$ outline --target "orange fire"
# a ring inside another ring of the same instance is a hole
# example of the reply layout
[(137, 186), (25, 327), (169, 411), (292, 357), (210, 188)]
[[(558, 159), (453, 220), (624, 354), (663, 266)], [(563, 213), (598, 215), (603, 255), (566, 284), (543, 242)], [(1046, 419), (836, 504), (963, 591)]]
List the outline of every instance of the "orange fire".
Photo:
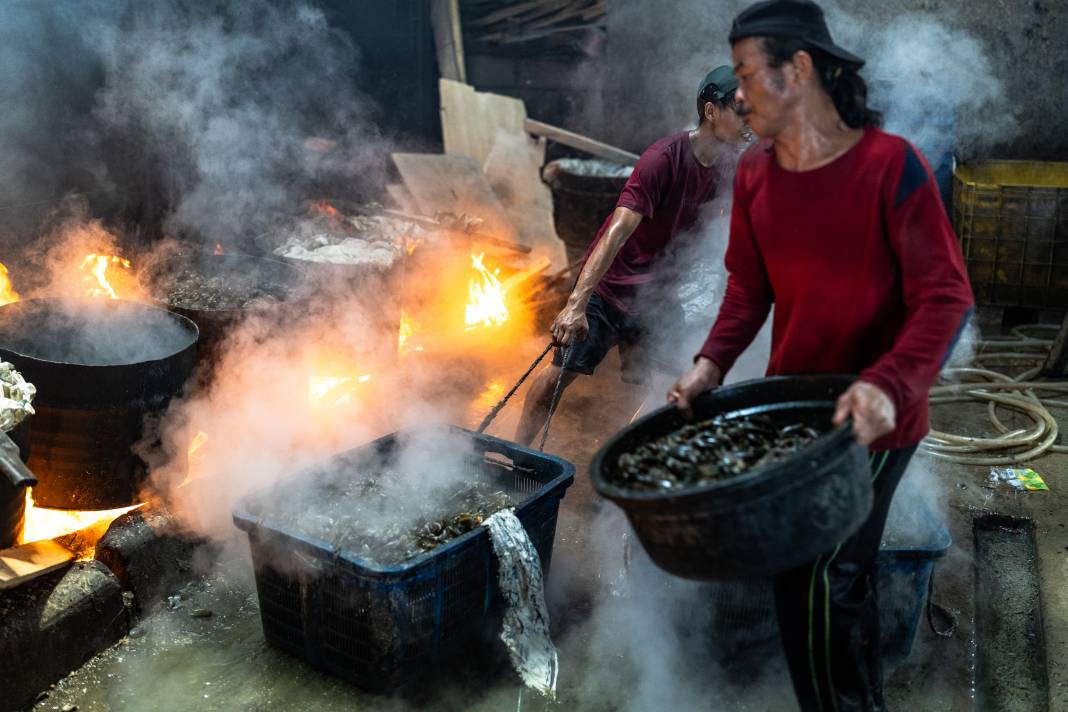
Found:
[(413, 318), (402, 310), (398, 338), (398, 354), (404, 354), (413, 352), (422, 352), (426, 350), (424, 346), (413, 342), (413, 337), (420, 329), (420, 324)]
[(478, 408), (480, 412), (490, 409), (497, 404), (505, 392), (505, 384), (500, 378), (494, 378), (489, 382), (484, 390), (479, 395), (476, 399), (475, 404)]
[(506, 292), (498, 277), (499, 269), (489, 270), (484, 263), (484, 252), (477, 255), (471, 254), (472, 267), (477, 273), (477, 278), (473, 277), (469, 280), (468, 291), (468, 299), (465, 311), (465, 329), (470, 331), (481, 326), (501, 326), (509, 319), (509, 311), (505, 303)]
[(121, 298), (111, 283), (115, 278), (115, 273), (109, 274), (109, 270), (113, 265), (130, 271), (131, 265), (129, 260), (113, 255), (109, 256), (91, 253), (86, 255), (79, 267), (79, 271), (85, 273), (82, 278), (82, 284), (86, 285), (85, 296), (105, 296), (115, 300)]
[(198, 458), (202, 456), (200, 450), (209, 439), (208, 435), (202, 431), (198, 431), (194, 437), (187, 451), (188, 456), (191, 458)]
[(308, 205), (310, 210), (321, 214), (336, 220), (343, 220), (343, 215), (336, 208), (326, 201), (311, 201)]
[(199, 479), (204, 476), (202, 466), (202, 462), (204, 454), (203, 449), (205, 445), (209, 440), (209, 436), (204, 431), (198, 431), (191, 441), (187, 451), (188, 461), (188, 465), (185, 477), (178, 486), (183, 487), (187, 485), (191, 482)]
[(371, 380), (371, 375), (365, 374), (358, 376), (311, 376), (309, 380), (308, 399), (310, 404), (315, 405), (337, 406), (350, 402), (361, 385)]
[[(103, 534), (109, 524), (119, 516), (141, 505), (137, 505), (107, 510), (92, 510), (82, 511), (55, 509), (39, 507), (34, 504), (31, 488), (26, 495), (26, 504), (25, 521), (20, 544), (57, 538), (87, 530), (95, 530), (97, 537)], [(91, 554), (81, 556), (89, 559)]]
[(14, 289), (8, 273), (6, 265), (0, 264), (0, 306), (20, 300), (19, 294)]
[(224, 253), (224, 249), (221, 244), (222, 243), (217, 243), (214, 250), (214, 255), (218, 256), (219, 255), (223, 255)]

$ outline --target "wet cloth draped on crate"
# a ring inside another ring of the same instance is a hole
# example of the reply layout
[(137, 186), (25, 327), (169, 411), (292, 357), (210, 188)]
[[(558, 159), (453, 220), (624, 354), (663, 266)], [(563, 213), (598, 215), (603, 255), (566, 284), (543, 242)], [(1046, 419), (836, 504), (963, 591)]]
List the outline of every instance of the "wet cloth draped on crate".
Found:
[(545, 602), (543, 577), (538, 553), (520, 522), (512, 510), (504, 509), (485, 520), (498, 562), (498, 582), (506, 607), (500, 638), (507, 648), (512, 664), (526, 685), (547, 696), (555, 697), (558, 668), (558, 653), (550, 638), (548, 609)]

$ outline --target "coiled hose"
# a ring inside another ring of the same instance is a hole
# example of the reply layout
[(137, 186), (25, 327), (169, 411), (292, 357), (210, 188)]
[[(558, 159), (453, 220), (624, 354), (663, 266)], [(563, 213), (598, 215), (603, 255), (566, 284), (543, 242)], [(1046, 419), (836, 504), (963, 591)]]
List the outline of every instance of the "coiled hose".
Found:
[[(931, 405), (976, 401), (986, 403), (988, 418), (999, 435), (992, 437), (977, 437), (932, 430), (923, 442), (923, 448), (934, 456), (955, 462), (974, 465), (1009, 465), (1035, 459), (1048, 452), (1068, 453), (1068, 446), (1058, 445), (1059, 425), (1049, 408), (1068, 408), (1068, 401), (1056, 398), (1068, 394), (1068, 381), (1036, 381), (1053, 341), (1029, 336), (1025, 330), (1060, 330), (1056, 325), (1030, 325), (1012, 329), (1012, 337), (971, 342), (975, 350), (972, 366), (945, 369), (938, 384), (930, 390), (929, 401)], [(1013, 429), (1005, 425), (998, 414), (999, 407), (1026, 416), (1031, 422), (1031, 426)], [(997, 365), (1025, 366), (1036, 363), (1014, 377), (992, 369)]]

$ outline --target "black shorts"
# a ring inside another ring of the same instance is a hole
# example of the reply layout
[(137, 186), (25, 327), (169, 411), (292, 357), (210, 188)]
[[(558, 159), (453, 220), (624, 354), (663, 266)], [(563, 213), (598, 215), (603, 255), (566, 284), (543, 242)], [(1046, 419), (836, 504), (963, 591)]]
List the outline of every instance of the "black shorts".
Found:
[[(613, 347), (619, 346), (623, 373), (643, 374), (653, 370), (674, 374), (677, 368), (673, 363), (676, 355), (671, 353), (671, 345), (663, 338), (655, 338), (643, 320), (621, 311), (605, 301), (599, 294), (595, 293), (590, 297), (585, 313), (590, 327), (586, 339), (574, 342), (569, 348), (556, 347), (552, 364), (580, 374), (591, 375)], [(683, 313), (680, 305), (675, 313), (668, 315), (657, 315), (657, 322), (664, 324), (671, 324), (675, 328), (682, 328)], [(566, 363), (563, 354), (566, 350)]]

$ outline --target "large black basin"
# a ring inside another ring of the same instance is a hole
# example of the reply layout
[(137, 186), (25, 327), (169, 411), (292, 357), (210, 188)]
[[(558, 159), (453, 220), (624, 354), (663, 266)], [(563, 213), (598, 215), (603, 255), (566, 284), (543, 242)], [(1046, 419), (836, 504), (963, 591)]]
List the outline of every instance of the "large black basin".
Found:
[(148, 468), (133, 449), (146, 438), (145, 420), (159, 417), (190, 376), (196, 359), (197, 326), (185, 317), (138, 303), (98, 298), (39, 298), (0, 305), (0, 357), (12, 363), (37, 388), (27, 464), (40, 481), (34, 488), (35, 503), (48, 507), (75, 509), (109, 509), (136, 503)]
[[(241, 254), (218, 254), (190, 252), (176, 254), (152, 265), (141, 273), (142, 282), (148, 284), (153, 299), (158, 305), (193, 321), (199, 329), (197, 352), (199, 361), (213, 365), (221, 354), (223, 341), (244, 317), (256, 310), (282, 310), (291, 295), (298, 291), (303, 275), (299, 268), (282, 261)], [(256, 298), (240, 305), (224, 303), (220, 306), (185, 305), (172, 303), (170, 293), (174, 281), (185, 270), (189, 270), (208, 280), (229, 279), (237, 293), (256, 290), (272, 297), (274, 302)]]
[[(590, 469), (596, 491), (622, 507), (641, 542), (655, 563), (669, 573), (696, 580), (717, 580), (774, 575), (815, 559), (853, 534), (866, 519), (873, 504), (867, 450), (855, 442), (849, 424), (832, 430), (808, 447), (783, 460), (713, 484), (680, 492), (635, 492), (611, 484), (619, 456), (648, 441), (674, 431), (685, 424), (680, 412), (672, 406), (655, 411), (618, 432), (595, 456)], [(854, 380), (853, 376), (822, 375), (775, 377), (736, 384), (701, 394), (694, 403), (695, 418), (702, 420), (719, 415), (764, 415), (784, 424), (802, 422), (827, 427), (838, 395)]]

